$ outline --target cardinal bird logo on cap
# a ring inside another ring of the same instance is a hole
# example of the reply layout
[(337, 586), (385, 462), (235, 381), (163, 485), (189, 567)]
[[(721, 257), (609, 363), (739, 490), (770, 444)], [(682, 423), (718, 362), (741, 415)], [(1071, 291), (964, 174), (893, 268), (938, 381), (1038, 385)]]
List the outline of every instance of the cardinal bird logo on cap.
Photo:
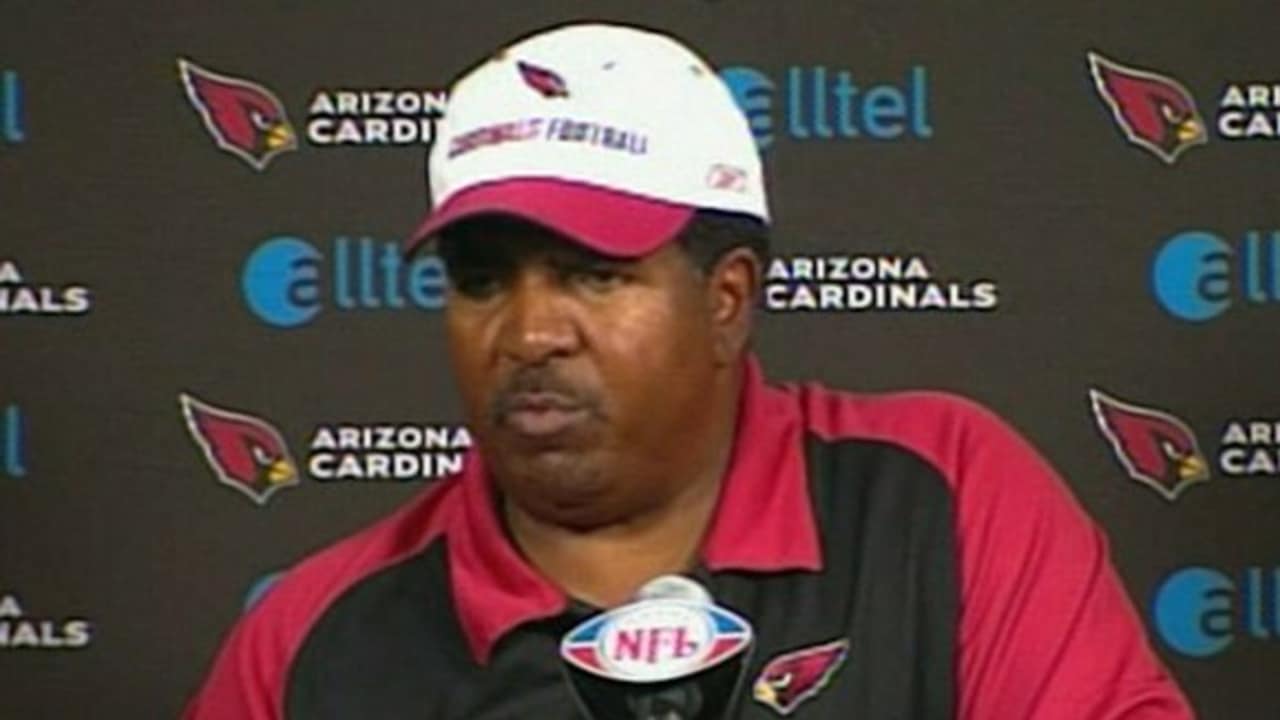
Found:
[(1096, 389), (1091, 389), (1089, 394), (1096, 423), (1111, 445), (1114, 453), (1131, 478), (1152, 488), (1168, 501), (1173, 501), (1192, 484), (1209, 480), (1208, 465), (1193, 433), (1183, 421), (1166, 412), (1125, 402)]
[(1153, 153), (1167, 164), (1173, 164), (1185, 150), (1207, 142), (1204, 122), (1189, 92), (1176, 80), (1156, 73), (1122, 65), (1091, 51), (1088, 59), (1097, 92), (1110, 108), (1114, 119), (1130, 142)]
[(212, 72), (185, 59), (178, 59), (180, 74), (188, 99), (200, 114), (208, 131), (219, 148), (238, 156), (256, 170), (262, 171), (275, 156), (297, 148), (296, 135), (278, 98), (268, 90), (257, 83)]
[(180, 403), (190, 433), (202, 450), (220, 482), (238, 490), (260, 505), (265, 504), (276, 491), (299, 483), (297, 468), (279, 432), (264, 420), (207, 404), (188, 394), (181, 394)]
[(848, 654), (849, 640), (843, 639), (790, 652), (773, 658), (763, 669), (753, 685), (753, 698), (784, 716), (789, 715), (804, 701), (818, 694), (829, 682)]
[(517, 67), (524, 82), (545, 97), (550, 98), (565, 97), (569, 96), (567, 85), (561, 76), (553, 71), (532, 64), (524, 61), (517, 61)]

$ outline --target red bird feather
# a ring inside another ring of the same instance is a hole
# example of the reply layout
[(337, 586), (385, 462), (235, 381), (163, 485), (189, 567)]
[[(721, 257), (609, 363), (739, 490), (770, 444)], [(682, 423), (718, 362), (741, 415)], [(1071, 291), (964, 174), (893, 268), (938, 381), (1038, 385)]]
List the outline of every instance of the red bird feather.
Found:
[(283, 105), (275, 95), (257, 83), (216, 73), (184, 59), (179, 59), (179, 70), (189, 100), (201, 115), (207, 130), (220, 148), (236, 155), (256, 169), (261, 171), (278, 154), (296, 148), (296, 140)]
[(1203, 120), (1190, 93), (1174, 79), (1157, 73), (1126, 66), (1108, 59), (1097, 53), (1088, 53), (1090, 69), (1098, 93), (1111, 109), (1115, 121), (1121, 128), (1129, 141), (1153, 153), (1167, 163), (1173, 163), (1182, 152), (1206, 141)]
[(753, 687), (753, 697), (783, 715), (789, 715), (803, 702), (819, 693), (828, 683), (835, 672), (844, 661), (848, 653), (849, 643), (847, 638), (787, 653), (773, 658), (762, 670)]
[(1121, 401), (1096, 389), (1090, 389), (1090, 396), (1093, 413), (1099, 429), (1111, 444), (1114, 454), (1132, 478), (1152, 488), (1168, 500), (1175, 500), (1188, 486), (1208, 479), (1207, 464), (1194, 435), (1185, 423), (1169, 413)]
[(517, 67), (525, 83), (547, 98), (565, 97), (569, 95), (567, 85), (561, 76), (550, 70), (522, 61), (517, 61)]
[(180, 403), (189, 431), (202, 450), (219, 481), (242, 492), (259, 504), (264, 504), (277, 489), (298, 484), (296, 467), (279, 432), (264, 420), (207, 404), (188, 394), (181, 394)]

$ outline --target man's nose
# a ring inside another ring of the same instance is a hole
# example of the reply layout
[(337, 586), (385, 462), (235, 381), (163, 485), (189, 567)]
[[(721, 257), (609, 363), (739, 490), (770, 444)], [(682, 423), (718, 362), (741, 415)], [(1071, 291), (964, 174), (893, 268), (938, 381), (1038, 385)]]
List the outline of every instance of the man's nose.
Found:
[(527, 269), (517, 273), (509, 289), (501, 327), (500, 348), (503, 354), (522, 364), (539, 364), (553, 357), (570, 355), (580, 347), (581, 337), (572, 312), (571, 302), (554, 273), (544, 269)]

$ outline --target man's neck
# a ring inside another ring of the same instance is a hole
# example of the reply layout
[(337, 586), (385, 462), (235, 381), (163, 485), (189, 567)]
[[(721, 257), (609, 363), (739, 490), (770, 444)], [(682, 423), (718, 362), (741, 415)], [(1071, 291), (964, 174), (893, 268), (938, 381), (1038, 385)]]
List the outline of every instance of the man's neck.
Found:
[(541, 521), (509, 502), (504, 503), (504, 514), (515, 542), (530, 563), (572, 597), (599, 607), (612, 607), (628, 601), (644, 583), (658, 575), (685, 572), (693, 569), (705, 533), (715, 509), (723, 473), (722, 469), (715, 474), (689, 484), (682, 493), (654, 511), (627, 521), (588, 530), (579, 530)]
[(714, 514), (735, 441), (742, 377), (740, 372), (732, 372), (727, 382), (711, 393), (727, 399), (722, 403), (713, 403), (722, 413), (706, 426), (715, 430), (700, 440), (707, 449), (696, 468), (685, 469), (688, 479), (674, 495), (663, 499), (654, 506), (620, 521), (586, 529), (568, 526), (537, 517), (505, 497), (500, 508), (516, 546), (530, 563), (571, 597), (601, 607), (613, 607), (629, 600), (642, 585), (658, 575), (691, 571), (698, 561), (699, 552)]

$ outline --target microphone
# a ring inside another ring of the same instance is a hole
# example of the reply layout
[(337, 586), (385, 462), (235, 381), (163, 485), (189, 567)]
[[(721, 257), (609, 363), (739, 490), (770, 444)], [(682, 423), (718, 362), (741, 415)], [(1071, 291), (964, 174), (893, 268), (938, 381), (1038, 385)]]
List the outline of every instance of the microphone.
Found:
[(729, 609), (716, 605), (707, 590), (693, 579), (677, 575), (664, 575), (647, 582), (636, 594), (634, 601), (590, 618), (569, 631), (561, 640), (561, 655), (569, 685), (582, 710), (590, 720), (724, 720), (734, 709), (755, 635), (749, 622)]

